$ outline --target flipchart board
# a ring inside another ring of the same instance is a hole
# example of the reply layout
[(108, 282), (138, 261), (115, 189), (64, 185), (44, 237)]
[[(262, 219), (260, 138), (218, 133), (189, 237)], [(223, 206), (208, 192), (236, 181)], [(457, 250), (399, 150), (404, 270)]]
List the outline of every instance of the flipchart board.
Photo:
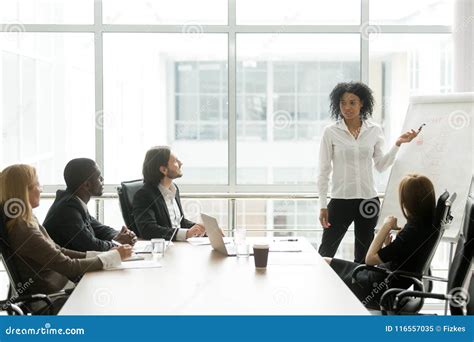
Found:
[(379, 227), (383, 222), (384, 218), (389, 215), (395, 215), (398, 219), (398, 224), (401, 228), (406, 222), (400, 208), (398, 196), (398, 186), (402, 178), (409, 173), (417, 173), (422, 174), (430, 178), (434, 185), (437, 199), (445, 189), (451, 194), (457, 192), (457, 197), (452, 208), (453, 222), (445, 232), (444, 239), (452, 241), (456, 239), (462, 226), (464, 210), (469, 193), (473, 176), (473, 148), (474, 134), (473, 123), (474, 93), (459, 93), (453, 94), (430, 96), (418, 96), (410, 98), (410, 103), (403, 126), (403, 132), (412, 129), (417, 130), (422, 124), (426, 124), (418, 136), (410, 143), (402, 145), (392, 168), (386, 190), (379, 218)]

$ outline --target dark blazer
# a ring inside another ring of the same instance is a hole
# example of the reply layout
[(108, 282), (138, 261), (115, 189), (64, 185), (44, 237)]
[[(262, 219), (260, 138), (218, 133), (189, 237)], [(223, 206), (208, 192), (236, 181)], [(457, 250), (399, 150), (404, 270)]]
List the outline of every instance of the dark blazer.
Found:
[(49, 210), (43, 224), (51, 238), (60, 246), (66, 248), (79, 251), (107, 251), (115, 246), (111, 241), (118, 233), (118, 231), (97, 221), (86, 209), (75, 195), (68, 191), (58, 190), (53, 204)]
[[(161, 238), (170, 239), (173, 234), (175, 229), (172, 226), (166, 203), (158, 187), (150, 184), (145, 183), (137, 192), (133, 199), (132, 211), (134, 221), (138, 231), (138, 236), (144, 239)], [(181, 228), (191, 228), (195, 223), (186, 219), (183, 217), (181, 224)], [(181, 215), (183, 215), (178, 186), (177, 189), (175, 198)], [(175, 233), (174, 239), (176, 239), (176, 235)]]

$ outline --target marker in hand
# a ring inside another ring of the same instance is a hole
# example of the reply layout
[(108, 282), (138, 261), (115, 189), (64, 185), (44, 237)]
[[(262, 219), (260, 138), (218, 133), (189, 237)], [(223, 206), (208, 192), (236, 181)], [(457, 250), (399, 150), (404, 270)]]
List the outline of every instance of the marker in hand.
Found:
[(423, 127), (426, 126), (426, 123), (423, 123), (418, 129), (418, 133), (420, 133)]

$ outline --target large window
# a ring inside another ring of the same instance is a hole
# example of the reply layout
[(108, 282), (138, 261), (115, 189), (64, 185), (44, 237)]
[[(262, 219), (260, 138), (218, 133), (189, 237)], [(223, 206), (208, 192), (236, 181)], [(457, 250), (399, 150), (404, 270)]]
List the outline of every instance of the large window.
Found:
[[(317, 148), (324, 126), (329, 123), (329, 93), (337, 82), (360, 79), (359, 56), (359, 34), (239, 34), (237, 40), (237, 184), (316, 184)], [(257, 168), (265, 169), (264, 177), (254, 178), (248, 171)]]
[(451, 25), (453, 20), (454, 0), (419, 0), (415, 1), (409, 0), (400, 0), (396, 1), (388, 0), (371, 0), (369, 8), (370, 12), (370, 19), (371, 23), (382, 25)]
[(359, 24), (361, 12), (361, 7), (360, 0), (294, 0), (290, 1), (284, 0), (236, 0), (236, 10), (237, 24), (248, 25), (248, 24), (259, 25), (325, 25), (350, 24), (355, 25)]
[(21, 162), (36, 165), (42, 184), (62, 184), (62, 171), (67, 161), (77, 156), (94, 157), (95, 145), (94, 90), (94, 48), (93, 33), (64, 33), (0, 32), (0, 126), (1, 130), (0, 161), (2, 168), (10, 164)]
[(184, 162), (184, 182), (190, 184), (227, 184), (226, 172), (227, 168), (227, 51), (226, 36), (222, 34), (209, 34), (121, 33), (106, 33), (104, 37), (104, 110), (103, 115), (105, 180), (110, 183), (118, 183), (126, 179), (136, 179), (141, 177), (141, 166), (146, 150), (155, 145), (172, 145), (179, 158)]
[[(176, 0), (1, 0), (0, 5), (0, 167), (19, 162), (34, 164), (47, 191), (52, 193), (63, 184), (62, 171), (68, 159), (82, 156), (95, 158), (104, 171), (107, 192), (114, 194), (116, 183), (140, 177), (145, 151), (153, 145), (170, 144), (184, 163), (184, 176), (179, 180), (182, 192), (246, 192), (315, 193), (320, 138), (324, 126), (330, 123), (328, 94), (338, 82), (362, 80), (370, 85), (377, 100), (373, 119), (383, 126), (388, 145), (393, 143), (401, 128), (410, 95), (429, 93), (448, 93), (453, 91), (452, 0), (395, 1), (387, 0), (296, 0), (292, 1), (276, 0)], [(316, 221), (316, 201), (292, 203), (286, 201), (252, 202), (238, 205), (240, 223), (252, 210), (263, 227), (274, 227), (279, 234), (287, 227), (302, 227), (310, 220)], [(224, 199), (217, 205), (204, 207), (227, 221), (229, 207)], [(105, 217), (118, 224), (117, 203), (110, 199), (105, 206)], [(376, 174), (377, 190), (384, 192), (387, 174)]]
[(0, 23), (9, 25), (6, 30), (12, 32), (24, 31), (23, 24), (92, 24), (94, 21), (94, 0), (2, 0), (0, 3)]
[(224, 61), (206, 62), (176, 62), (175, 67), (175, 118), (174, 135), (176, 140), (227, 140), (228, 129), (227, 128), (228, 107), (227, 94), (227, 69)]
[(199, 30), (199, 26), (205, 24), (227, 24), (227, 1), (219, 0), (175, 0), (171, 1), (167, 0), (102, 0), (103, 7), (104, 23), (109, 24), (136, 24), (140, 25), (149, 24), (180, 24), (184, 25), (183, 32), (187, 33), (191, 33)]

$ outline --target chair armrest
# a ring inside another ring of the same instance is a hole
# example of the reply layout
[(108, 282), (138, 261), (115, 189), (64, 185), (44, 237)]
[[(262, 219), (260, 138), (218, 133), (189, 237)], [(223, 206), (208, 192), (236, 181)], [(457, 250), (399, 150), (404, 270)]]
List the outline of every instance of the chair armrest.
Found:
[(402, 271), (400, 270), (396, 270), (398, 271), (393, 271), (391, 276), (400, 275), (412, 277), (419, 279), (424, 279), (428, 280), (444, 282), (448, 282), (448, 279), (440, 277), (438, 277), (430, 275), (422, 275), (418, 273)]
[(418, 273), (410, 272), (399, 270), (395, 270), (394, 272), (393, 270), (389, 276), (389, 279), (396, 276), (407, 277), (415, 278), (418, 279), (420, 279), (424, 276)]
[(429, 275), (425, 275), (421, 278), (428, 280), (444, 282), (446, 282), (447, 284), (448, 280), (447, 278), (438, 277)]
[[(8, 300), (2, 301), (0, 303), (2, 305), (2, 309), (8, 306), (14, 311), (18, 312), (14, 307), (18, 308), (22, 305), (40, 301), (45, 303), (48, 308), (47, 310), (48, 314), (51, 314), (52, 299), (64, 296), (68, 296), (72, 292), (72, 288), (71, 290), (63, 291), (47, 295), (43, 294), (36, 294), (19, 296)], [(23, 315), (23, 310), (20, 309)]]
[(391, 274), (389, 270), (373, 266), (365, 265), (360, 265), (355, 268), (352, 274), (352, 281), (353, 283), (356, 282), (357, 274), (361, 272), (361, 271), (368, 270), (376, 272), (382, 274), (387, 275)]
[(422, 291), (424, 291), (424, 286), (421, 280), (419, 280), (423, 277), (419, 274), (410, 272), (401, 271), (397, 270), (397, 271), (390, 272), (390, 273), (386, 279), (387, 283), (388, 283), (393, 279), (391, 278), (397, 277), (407, 279), (411, 281), (412, 285)]
[(12, 303), (7, 300), (4, 300), (0, 301), (0, 310), (3, 311), (12, 311), (19, 315), (23, 316), (24, 314), (23, 310), (17, 305)]
[[(35, 302), (44, 302), (45, 304), (48, 308), (52, 305), (52, 302), (49, 296), (44, 294), (35, 294), (31, 295), (26, 295), (15, 298), (11, 301), (15, 304), (21, 304), (19, 305), (27, 304)], [(49, 308), (48, 310), (49, 313)]]
[(48, 295), (48, 297), (53, 298), (64, 296), (68, 296), (73, 292), (74, 288), (69, 288), (58, 292), (54, 293)]
[[(442, 298), (436, 297), (441, 295), (433, 294), (428, 292), (408, 290), (399, 288), (393, 288), (386, 291), (382, 296), (380, 302), (380, 309), (383, 315), (387, 315), (388, 311), (397, 315), (404, 314), (411, 314), (419, 312), (423, 306), (424, 302), (424, 298), (429, 298), (444, 299)], [(400, 302), (407, 297), (423, 298), (418, 302), (416, 307), (404, 312), (403, 313), (399, 307)], [(417, 294), (425, 294), (423, 295), (417, 296)]]
[[(52, 304), (51, 300), (47, 295), (43, 294), (34, 294), (32, 295), (25, 295), (11, 298), (11, 299), (1, 301), (0, 304), (2, 310), (6, 310), (11, 309), (17, 313), (23, 315), (24, 311), (18, 307), (20, 306), (31, 303), (40, 301), (45, 303), (48, 307)], [(19, 312), (17, 308), (21, 310)]]
[(382, 268), (373, 266), (365, 265), (360, 265), (355, 268), (352, 274), (352, 282), (354, 283), (356, 282), (358, 273), (362, 271), (367, 270), (373, 271), (388, 276), (384, 279), (387, 284), (391, 281), (393, 277), (397, 277), (404, 278), (410, 280), (413, 285), (419, 289), (424, 290), (423, 284), (418, 277), (422, 277), (418, 274), (409, 272), (401, 271), (392, 271)]
[(443, 300), (447, 300), (449, 298), (444, 294), (440, 294), (421, 291), (405, 290), (396, 295), (395, 298), (393, 307), (396, 310), (398, 306), (400, 301), (406, 297), (410, 297), (423, 298), (423, 299), (427, 298)]
[(397, 288), (391, 288), (384, 292), (380, 300), (380, 308), (382, 315), (388, 315), (389, 310), (390, 311), (394, 311), (393, 304), (393, 300), (391, 303), (390, 299), (395, 297), (397, 294), (402, 292), (406, 290), (407, 289)]

